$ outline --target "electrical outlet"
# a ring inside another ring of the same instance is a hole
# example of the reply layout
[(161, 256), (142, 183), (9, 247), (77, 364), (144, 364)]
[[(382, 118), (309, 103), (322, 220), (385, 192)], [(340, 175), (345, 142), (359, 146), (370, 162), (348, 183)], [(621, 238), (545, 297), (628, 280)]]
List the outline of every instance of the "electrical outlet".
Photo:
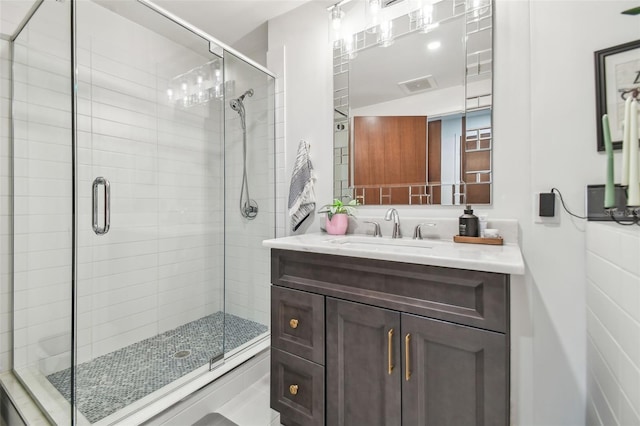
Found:
[[(560, 213), (559, 209), (560, 201), (556, 194), (552, 193), (554, 197), (554, 211), (552, 217), (544, 217), (540, 216), (540, 192), (533, 193), (533, 203), (532, 201), (534, 223), (543, 224), (560, 224)], [(548, 195), (548, 192), (543, 193)]]

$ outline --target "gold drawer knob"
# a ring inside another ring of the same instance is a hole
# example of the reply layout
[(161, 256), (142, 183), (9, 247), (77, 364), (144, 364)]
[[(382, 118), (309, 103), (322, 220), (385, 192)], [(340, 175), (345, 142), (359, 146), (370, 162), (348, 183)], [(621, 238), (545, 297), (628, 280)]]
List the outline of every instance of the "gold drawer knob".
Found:
[(296, 329), (298, 327), (298, 323), (299, 323), (298, 319), (297, 319), (294, 318), (289, 321), (289, 324), (292, 329)]
[(289, 391), (291, 395), (296, 395), (298, 392), (298, 386), (299, 385), (293, 384), (289, 386)]

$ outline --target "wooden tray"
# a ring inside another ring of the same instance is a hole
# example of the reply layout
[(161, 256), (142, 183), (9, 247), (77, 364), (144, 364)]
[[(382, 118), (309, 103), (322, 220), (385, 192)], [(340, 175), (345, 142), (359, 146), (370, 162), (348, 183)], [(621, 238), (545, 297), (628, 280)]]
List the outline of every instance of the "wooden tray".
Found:
[(454, 242), (461, 243), (483, 244), (492, 245), (503, 245), (503, 240), (501, 237), (491, 238), (475, 237), (461, 236), (457, 235), (453, 237)]

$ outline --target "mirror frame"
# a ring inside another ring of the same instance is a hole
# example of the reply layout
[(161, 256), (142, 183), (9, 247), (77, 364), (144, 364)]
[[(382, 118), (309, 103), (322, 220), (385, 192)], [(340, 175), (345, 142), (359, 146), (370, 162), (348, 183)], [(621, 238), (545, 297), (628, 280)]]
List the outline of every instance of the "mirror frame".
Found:
[[(423, 206), (450, 205), (459, 205), (466, 204), (467, 185), (473, 185), (478, 183), (489, 184), (489, 203), (475, 203), (489, 205), (493, 202), (493, 88), (494, 12), (495, 4), (494, 0), (450, 0), (453, 13), (439, 22), (462, 17), (465, 21), (464, 47), (465, 61), (464, 94), (461, 113), (465, 117), (473, 111), (489, 110), (489, 157), (490, 170), (484, 172), (486, 180), (478, 180), (466, 183), (460, 178), (460, 187), (464, 187), (463, 198), (453, 199), (451, 204), (418, 204)], [(333, 61), (333, 88), (334, 92), (333, 115), (334, 152), (333, 171), (333, 190), (334, 198), (343, 199), (352, 199), (356, 194), (352, 185), (354, 162), (350, 155), (353, 142), (353, 118), (350, 114), (349, 95), (349, 74), (351, 55), (361, 50), (375, 47), (379, 43), (364, 30), (354, 34), (352, 50), (346, 50), (350, 47), (342, 39), (332, 45)], [(394, 27), (404, 28), (404, 32), (397, 34), (396, 38), (408, 35), (419, 30), (413, 20), (404, 15), (394, 19)], [(490, 48), (470, 51), (469, 40), (476, 34), (485, 34), (489, 31)], [(489, 88), (487, 92), (475, 92), (469, 84), (480, 80), (489, 80)], [(347, 167), (347, 179), (339, 179), (337, 170), (338, 166)], [(440, 182), (428, 183), (425, 176), (425, 189), (445, 186)], [(338, 139), (341, 132), (346, 132), (347, 138), (346, 146), (338, 144)], [(454, 112), (448, 111), (438, 115), (444, 117)], [(466, 142), (469, 129), (463, 128)], [(445, 184), (450, 187), (458, 184)], [(396, 26), (396, 20), (402, 23)], [(410, 199), (409, 205), (415, 205)], [(475, 179), (481, 179), (479, 174)]]

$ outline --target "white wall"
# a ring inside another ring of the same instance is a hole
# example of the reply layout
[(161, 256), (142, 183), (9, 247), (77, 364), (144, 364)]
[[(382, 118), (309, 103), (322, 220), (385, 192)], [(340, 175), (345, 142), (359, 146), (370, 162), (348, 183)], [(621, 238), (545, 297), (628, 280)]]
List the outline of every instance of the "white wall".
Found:
[[(284, 203), (284, 211), (287, 211), (288, 188), (298, 145), (301, 139), (308, 141), (311, 147), (310, 156), (318, 178), (315, 190), (318, 206), (331, 202), (333, 191), (333, 148), (332, 75), (331, 54), (327, 30), (326, 6), (321, 3), (312, 1), (296, 9), (269, 22), (269, 52), (285, 50), (284, 70), (280, 75), (285, 75), (285, 100), (286, 110), (284, 122), (285, 165), (282, 169), (287, 187), (281, 192), (286, 196), (279, 199), (278, 203)], [(315, 215), (304, 222), (297, 232), (302, 232), (306, 229), (319, 230), (318, 217)], [(292, 233), (288, 216), (285, 221), (286, 233)]]
[(369, 105), (357, 108), (352, 108), (350, 112), (352, 116), (416, 115), (423, 115), (429, 117), (433, 115), (439, 116), (448, 114), (461, 113), (464, 107), (464, 86), (456, 86), (427, 92), (376, 104)]
[(587, 425), (640, 425), (640, 263), (640, 228), (590, 222), (587, 231), (587, 329), (588, 333), (587, 350), (588, 384)]
[[(559, 187), (568, 205), (580, 213), (584, 204), (584, 189), (587, 184), (603, 182), (605, 158), (595, 150), (596, 141), (593, 51), (638, 39), (638, 18), (619, 15), (620, 11), (637, 5), (631, 1), (590, 1), (496, 0), (494, 100), (494, 197), (492, 205), (475, 209), (492, 217), (519, 219), (521, 244), (527, 267), (526, 276), (512, 277), (512, 415), (514, 424), (541, 425), (579, 425), (585, 422), (586, 392), (586, 289), (584, 222), (571, 219), (563, 212), (558, 225), (540, 225), (533, 222), (533, 193)], [(331, 61), (326, 12), (322, 6), (313, 2), (271, 21), (269, 31), (270, 47), (285, 46), (287, 53), (286, 173), (290, 175), (297, 139), (307, 137), (313, 145), (312, 156), (319, 177), (316, 188), (320, 205), (332, 199), (332, 130)], [(405, 206), (399, 209), (401, 216), (456, 217), (461, 213), (461, 208)], [(362, 216), (383, 216), (385, 207), (359, 208)], [(319, 229), (317, 218), (308, 231), (314, 232)]]
[[(639, 18), (620, 15), (621, 11), (638, 4), (630, 1), (567, 1), (553, 2), (535, 1), (531, 8), (531, 97), (532, 103), (531, 162), (532, 178), (531, 191), (547, 191), (554, 186), (561, 189), (568, 205), (581, 213), (584, 202), (585, 185), (600, 182), (604, 181), (604, 156), (596, 152), (596, 130), (593, 51), (638, 39)], [(583, 423), (586, 385), (586, 279), (584, 222), (571, 220), (564, 214), (560, 226), (534, 226), (528, 235), (531, 244), (525, 244), (525, 254), (534, 284), (534, 361), (535, 382), (534, 407), (549, 407), (533, 417), (539, 423), (556, 421), (566, 424)], [(567, 88), (576, 88), (582, 95), (579, 99), (566, 95)], [(549, 359), (553, 361), (553, 368), (548, 368)], [(576, 5), (580, 11), (576, 16)]]

